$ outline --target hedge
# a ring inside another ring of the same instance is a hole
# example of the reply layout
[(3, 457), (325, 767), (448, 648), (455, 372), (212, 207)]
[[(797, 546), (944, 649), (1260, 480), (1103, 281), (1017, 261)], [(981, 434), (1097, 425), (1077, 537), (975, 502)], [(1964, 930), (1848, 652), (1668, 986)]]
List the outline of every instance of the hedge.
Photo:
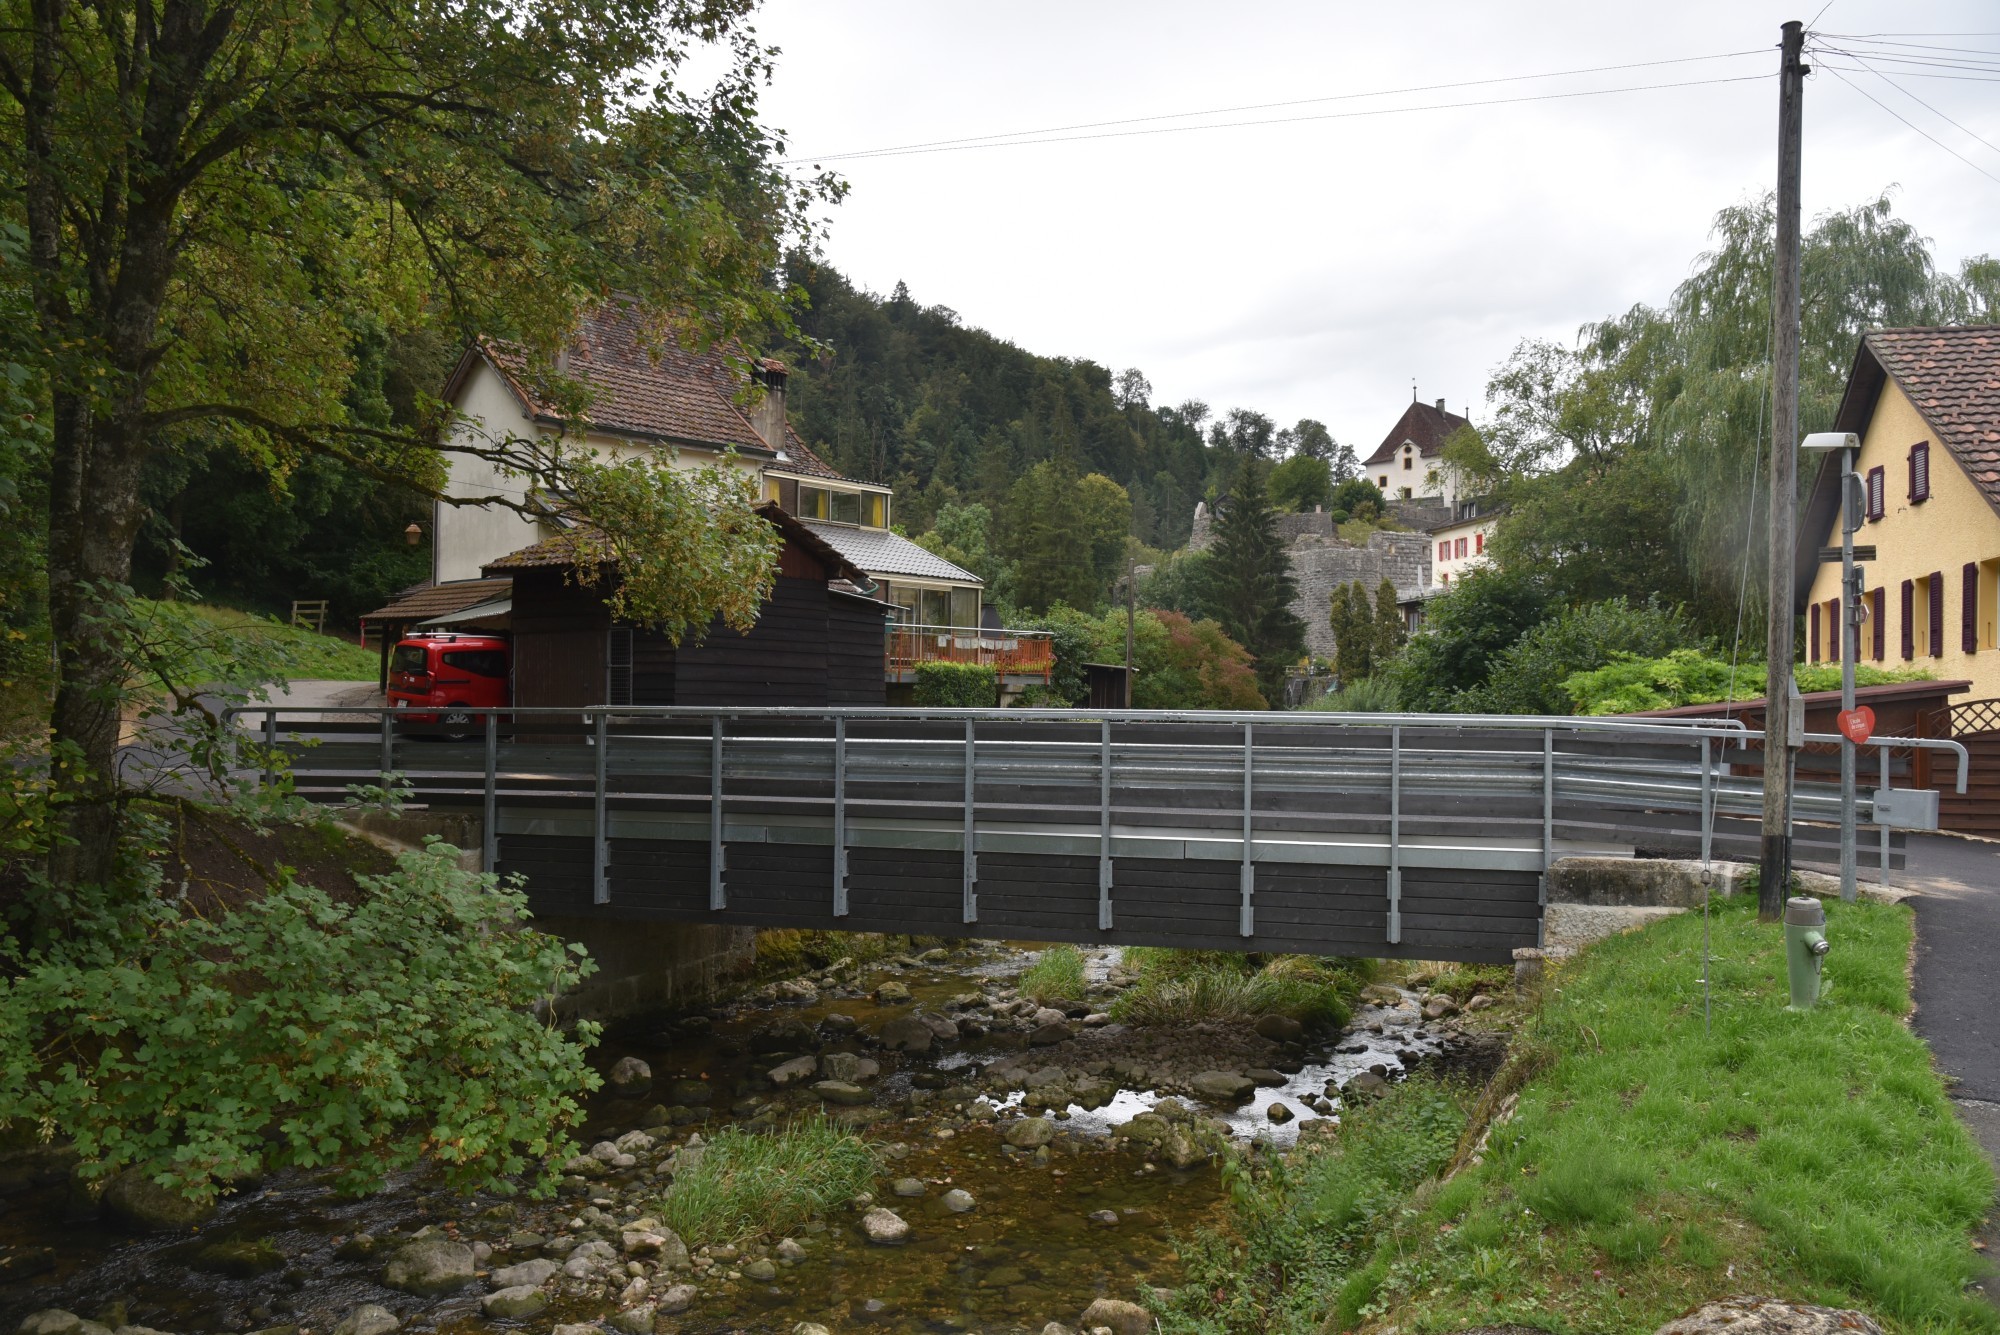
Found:
[(998, 695), (997, 677), (992, 665), (943, 661), (917, 663), (914, 673), (913, 703), (921, 707), (958, 707), (995, 708)]

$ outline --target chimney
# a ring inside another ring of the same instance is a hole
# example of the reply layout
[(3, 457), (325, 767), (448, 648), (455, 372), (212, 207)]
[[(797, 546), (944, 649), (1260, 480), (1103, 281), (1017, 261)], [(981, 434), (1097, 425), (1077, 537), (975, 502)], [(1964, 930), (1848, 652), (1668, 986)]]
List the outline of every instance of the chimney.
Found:
[(1446, 413), (1446, 400), (1441, 397), (1436, 400), (1436, 409), (1441, 414)]
[(753, 370), (753, 380), (765, 389), (764, 397), (752, 410), (751, 419), (754, 429), (767, 446), (777, 453), (781, 460), (786, 459), (786, 382), (788, 373), (783, 363), (773, 359), (761, 359)]

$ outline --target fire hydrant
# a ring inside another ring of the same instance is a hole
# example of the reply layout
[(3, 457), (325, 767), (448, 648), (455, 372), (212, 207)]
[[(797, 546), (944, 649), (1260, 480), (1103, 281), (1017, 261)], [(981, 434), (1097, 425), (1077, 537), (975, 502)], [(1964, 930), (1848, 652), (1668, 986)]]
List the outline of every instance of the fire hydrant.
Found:
[(1822, 962), (1831, 945), (1825, 935), (1825, 912), (1820, 900), (1800, 895), (1788, 899), (1784, 919), (1790, 1002), (1789, 1010), (1800, 1011), (1811, 1009), (1818, 1001), (1822, 988)]

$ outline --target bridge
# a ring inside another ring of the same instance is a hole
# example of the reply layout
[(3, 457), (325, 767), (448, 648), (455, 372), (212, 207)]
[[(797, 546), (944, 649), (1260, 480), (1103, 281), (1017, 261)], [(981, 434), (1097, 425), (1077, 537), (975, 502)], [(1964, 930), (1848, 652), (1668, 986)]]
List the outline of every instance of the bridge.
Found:
[[(288, 764), (297, 792), (320, 803), (351, 802), (355, 785), (399, 785), (412, 806), (480, 815), (485, 867), (521, 878), (538, 915), (1503, 963), (1517, 947), (1539, 945), (1549, 869), (1561, 857), (1638, 855), (1757, 858), (1763, 735), (1730, 722), (1500, 716), (1024, 710), (616, 708), (513, 709), (483, 719), (484, 735), (454, 742), (409, 734), (387, 710), (306, 711), (258, 706), (233, 713)], [(1871, 740), (1859, 805), (1861, 865), (1882, 875), (1901, 864), (1899, 779), (1919, 747), (1956, 751), (1964, 787), (1964, 748), (1943, 739)], [(1829, 864), (1837, 857), (1838, 786), (1802, 780), (1794, 804), (1796, 859)]]

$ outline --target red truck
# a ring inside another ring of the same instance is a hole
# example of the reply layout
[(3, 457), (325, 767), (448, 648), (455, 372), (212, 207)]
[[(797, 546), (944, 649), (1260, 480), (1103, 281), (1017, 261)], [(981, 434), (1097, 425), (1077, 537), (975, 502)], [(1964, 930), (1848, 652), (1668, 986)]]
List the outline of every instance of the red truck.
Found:
[(387, 700), (399, 723), (437, 731), (450, 740), (462, 740), (483, 729), (487, 711), (504, 709), (510, 702), (510, 646), (506, 639), (493, 635), (429, 632), (410, 635), (397, 643), (392, 654)]

